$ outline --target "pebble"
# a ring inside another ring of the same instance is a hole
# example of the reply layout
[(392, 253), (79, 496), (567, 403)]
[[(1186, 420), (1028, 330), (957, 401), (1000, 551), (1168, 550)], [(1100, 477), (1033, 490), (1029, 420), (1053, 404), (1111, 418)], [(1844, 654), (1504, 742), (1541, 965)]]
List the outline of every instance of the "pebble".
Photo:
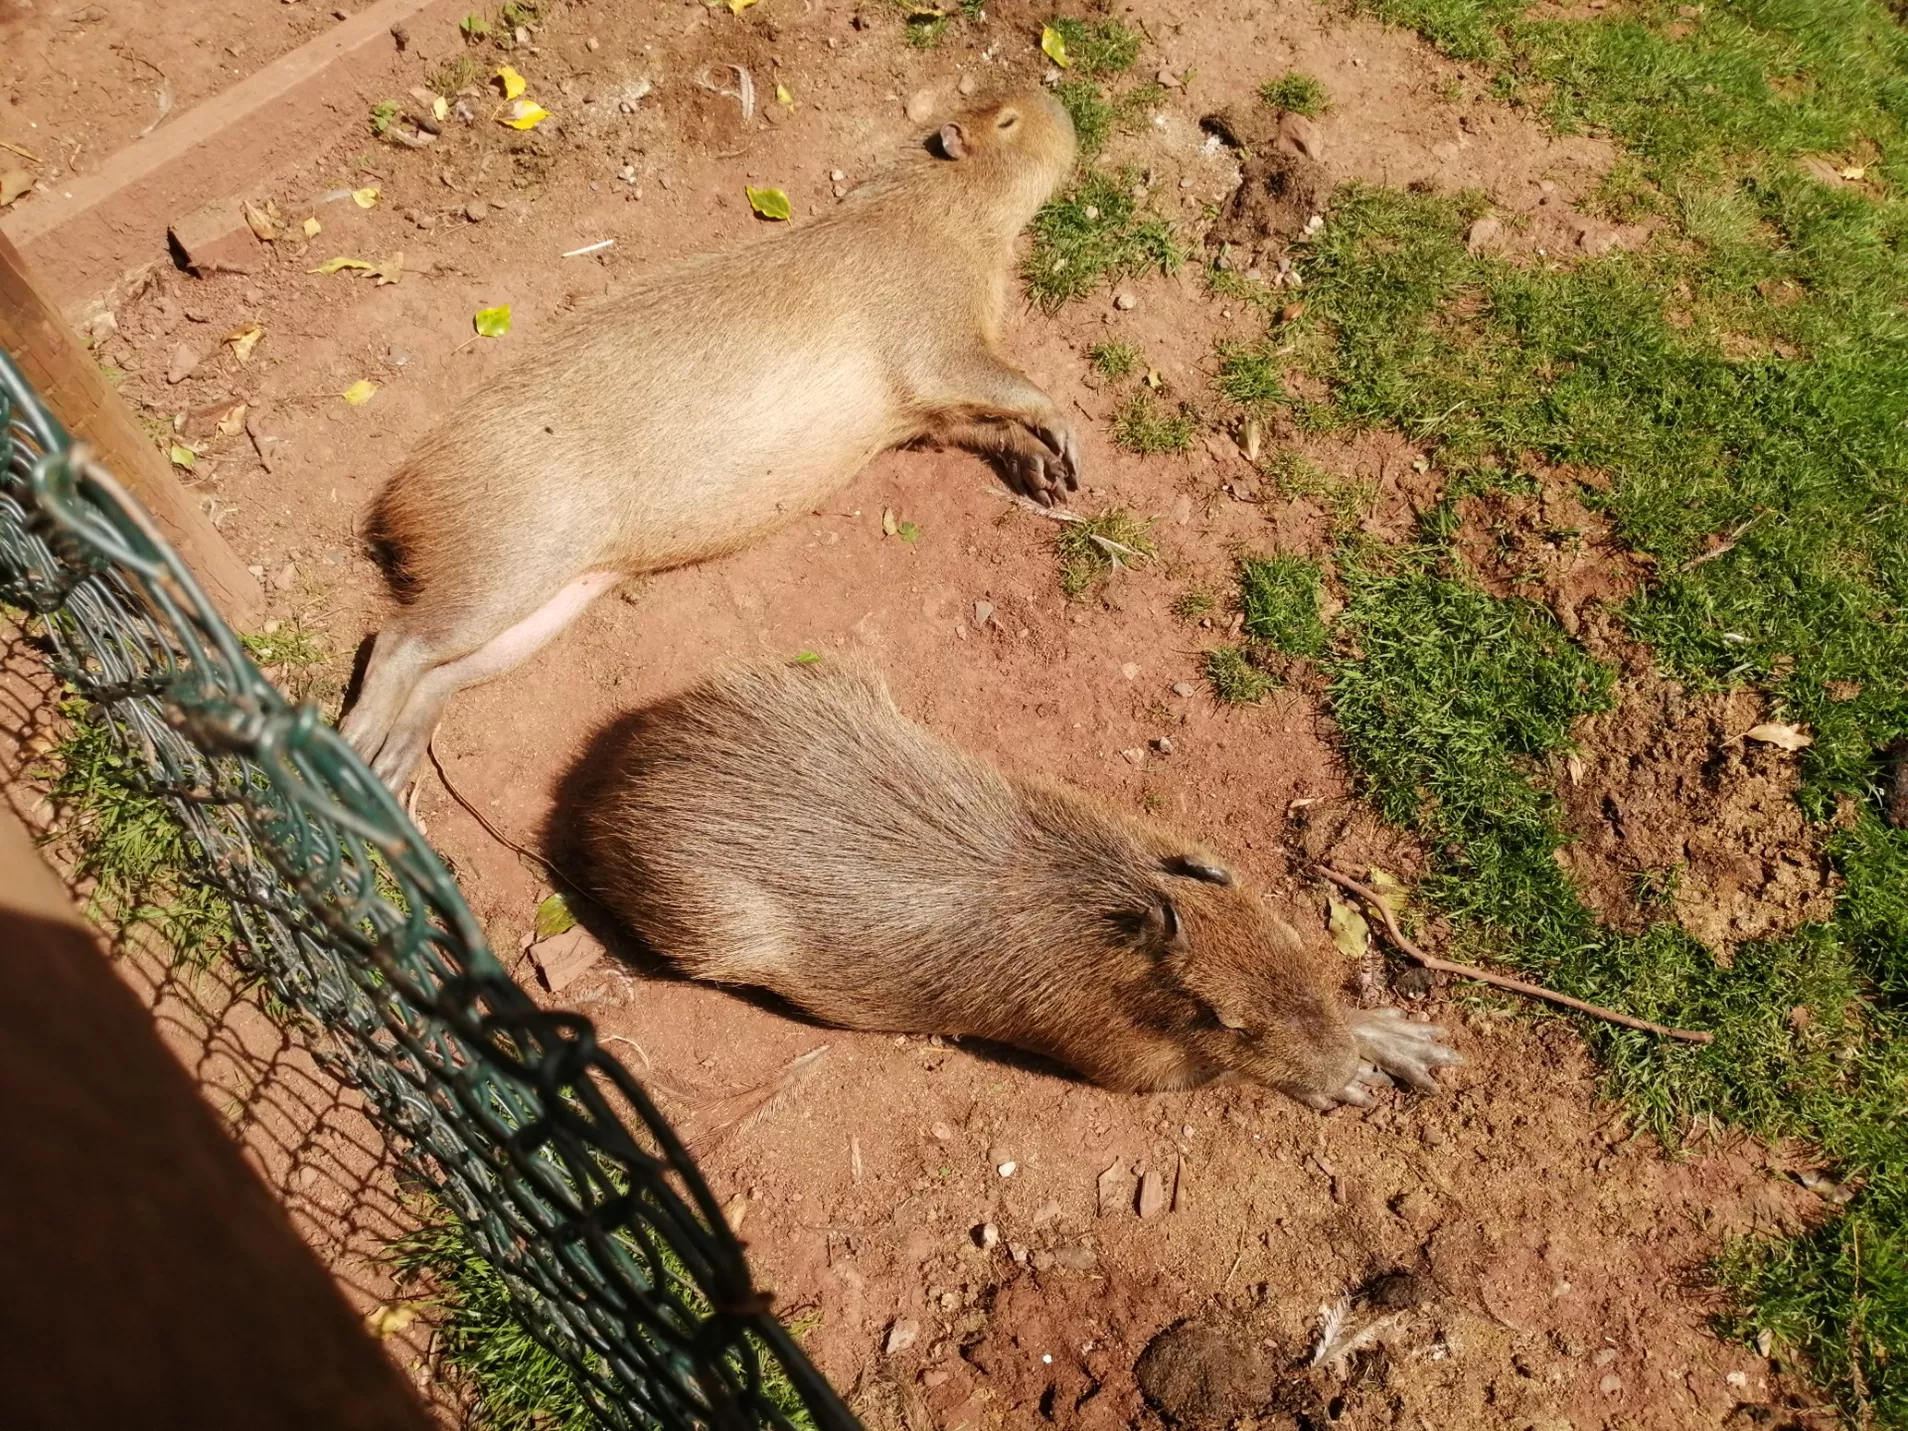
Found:
[(1137, 307), (1138, 301), (1137, 297), (1129, 290), (1122, 290), (1115, 294), (1113, 302), (1116, 309), (1120, 311), (1131, 311)]
[(978, 628), (985, 629), (994, 616), (995, 608), (991, 602), (984, 600), (979, 600), (974, 603), (973, 614), (974, 625)]
[(1119, 668), (1123, 678), (1130, 681), (1135, 679), (1141, 674), (1141, 668), (1139, 664), (1134, 662), (1126, 662)]
[(958, 92), (964, 96), (972, 95), (977, 86), (977, 82), (972, 74), (962, 75), (957, 87)]
[(1017, 1163), (1010, 1160), (998, 1164), (997, 1172), (1000, 1177), (1005, 1178), (1013, 1176), (1017, 1169)]
[(1288, 112), (1280, 116), (1278, 124), (1280, 147), (1302, 155), (1316, 162), (1322, 161), (1324, 150), (1322, 133), (1315, 121), (1304, 115)]
[[(1169, 736), (1159, 736), (1153, 742), (1154, 749), (1161, 755), (1169, 756), (1173, 754), (1175, 749), (1174, 743)], [(1186, 1136), (1190, 1136), (1189, 1129)]]
[(482, 222), (487, 216), (489, 212), (489, 206), (484, 200), (478, 199), (472, 201), (465, 206), (464, 213), (468, 221), (472, 223)]
[(585, 43), (586, 50), (593, 53), (600, 49), (600, 42), (595, 36), (587, 37)]
[(205, 356), (204, 350), (189, 343), (181, 342), (172, 350), (166, 373), (166, 381), (170, 384), (177, 384), (192, 374), (203, 361)]
[(1166, 1205), (1166, 1193), (1163, 1180), (1157, 1170), (1148, 1169), (1141, 1179), (1138, 1193), (1137, 1210), (1140, 1218), (1148, 1219), (1163, 1211)]
[(1092, 1269), (1097, 1263), (1097, 1257), (1093, 1249), (1082, 1244), (1074, 1244), (1056, 1249), (1052, 1255), (1055, 1264), (1067, 1270), (1084, 1272)]
[(998, 1245), (999, 1239), (999, 1232), (997, 1226), (992, 1223), (985, 1223), (976, 1228), (974, 1234), (977, 1244), (984, 1249), (991, 1249)]
[(1055, 1258), (1053, 1254), (1044, 1250), (1039, 1250), (1031, 1253), (1028, 1259), (1035, 1271), (1044, 1272), (1052, 1269), (1055, 1264)]
[(890, 1326), (884, 1344), (884, 1353), (891, 1356), (912, 1346), (919, 1337), (919, 1326), (912, 1318), (898, 1318)]
[(1599, 1389), (1603, 1394), (1613, 1396), (1618, 1394), (1622, 1391), (1624, 1384), (1622, 1378), (1613, 1372), (1605, 1375), (1599, 1382)]
[(829, 175), (831, 182), (839, 184), (845, 181), (846, 177), (845, 171), (838, 168), (831, 171)]
[(943, 1122), (936, 1122), (931, 1126), (930, 1133), (938, 1141), (947, 1142), (953, 1139), (954, 1133), (951, 1127)]
[(932, 89), (924, 88), (912, 93), (907, 100), (904, 111), (907, 119), (912, 123), (923, 123), (935, 112), (935, 97)]
[(1145, 748), (1135, 747), (1121, 750), (1121, 754), (1130, 764), (1139, 765), (1144, 763), (1146, 756)]
[(1477, 253), (1489, 247), (1498, 239), (1502, 232), (1502, 222), (1492, 215), (1484, 215), (1474, 221), (1467, 231), (1465, 244), (1470, 252)]
[(1042, 1205), (1033, 1212), (1030, 1219), (1031, 1225), (1037, 1228), (1056, 1220), (1062, 1215), (1062, 1209), (1060, 1203), (1056, 1200), (1050, 1200)]
[(294, 584), (298, 574), (295, 562), (287, 561), (284, 566), (275, 573), (272, 579), (272, 583), (275, 589), (281, 591), (289, 590)]
[(1174, 695), (1183, 698), (1190, 698), (1196, 694), (1197, 688), (1193, 683), (1181, 681), (1173, 684), (1170, 689)]

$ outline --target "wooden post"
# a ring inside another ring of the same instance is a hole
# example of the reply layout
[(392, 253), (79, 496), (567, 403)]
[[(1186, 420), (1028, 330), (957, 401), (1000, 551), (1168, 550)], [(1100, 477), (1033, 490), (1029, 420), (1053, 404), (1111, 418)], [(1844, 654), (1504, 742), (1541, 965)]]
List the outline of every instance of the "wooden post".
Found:
[(431, 1431), (431, 1421), (393, 1362), (372, 1339), (154, 1027), (153, 1017), (116, 973), (13, 812), (0, 800), (0, 1106), (6, 1111), (0, 1166), (0, 1237), (7, 1293), (0, 1300), (0, 1379), (11, 1431), (64, 1431), (111, 1427), (193, 1428), (198, 1431)]
[(100, 460), (146, 509), (228, 622), (243, 630), (256, 625), (264, 604), (260, 587), (207, 518), (192, 495), (175, 479), (168, 463), (142, 431), (129, 408), (105, 381), (93, 358), (33, 276), (13, 243), (0, 233), (0, 343), (69, 432), (92, 445)]

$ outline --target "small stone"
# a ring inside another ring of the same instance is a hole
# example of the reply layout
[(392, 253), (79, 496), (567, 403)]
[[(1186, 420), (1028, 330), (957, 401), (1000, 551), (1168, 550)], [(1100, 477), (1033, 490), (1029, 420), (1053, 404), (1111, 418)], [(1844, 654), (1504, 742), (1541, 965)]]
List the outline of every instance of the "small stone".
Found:
[(936, 107), (935, 96), (931, 89), (923, 88), (912, 93), (908, 98), (905, 105), (905, 117), (912, 123), (924, 123), (934, 112)]
[(1613, 1372), (1603, 1376), (1599, 1382), (1599, 1389), (1604, 1395), (1613, 1396), (1618, 1394), (1622, 1391), (1624, 1384), (1622, 1378)]
[(829, 176), (832, 183), (843, 183), (847, 177), (844, 171), (838, 168), (831, 171)]
[(1179, 88), (1183, 85), (1181, 79), (1168, 67), (1161, 67), (1156, 73), (1156, 82), (1167, 88)]
[(1148, 1169), (1140, 1180), (1137, 1201), (1137, 1212), (1140, 1218), (1149, 1219), (1165, 1209), (1167, 1196), (1163, 1180), (1157, 1170)]
[(1131, 311), (1138, 306), (1138, 298), (1129, 290), (1121, 290), (1115, 294), (1113, 302), (1115, 308), (1122, 312)]
[(187, 342), (180, 342), (173, 350), (170, 356), (166, 373), (166, 382), (175, 385), (191, 375), (204, 360), (205, 350)]
[(984, 600), (974, 602), (973, 615), (974, 626), (984, 630), (993, 619), (995, 608), (991, 602)]
[(834, 197), (838, 199), (845, 197), (848, 188), (843, 184), (835, 184), (831, 186), (831, 191)]
[(1766, 1358), (1771, 1356), (1775, 1345), (1773, 1332), (1767, 1328), (1763, 1328), (1758, 1332), (1755, 1342), (1758, 1354)]
[(992, 1223), (985, 1223), (974, 1229), (973, 1234), (976, 1244), (984, 1250), (990, 1250), (999, 1244), (999, 1232), (997, 1226)]
[(1322, 161), (1324, 150), (1323, 135), (1316, 122), (1307, 116), (1287, 111), (1280, 116), (1278, 123), (1278, 147), (1290, 153), (1298, 154), (1317, 162)]
[(1018, 1166), (1016, 1162), (1010, 1160), (999, 1163), (996, 1170), (1000, 1178), (1008, 1178), (1014, 1175)]
[(409, 210), (406, 215), (407, 219), (418, 229), (428, 231), (436, 227), (438, 220), (435, 214), (419, 210)]
[(1025, 1244), (1017, 1242), (1009, 1242), (1008, 1247), (1009, 1255), (1016, 1264), (1026, 1265), (1029, 1258), (1029, 1251)]
[(1193, 683), (1181, 681), (1173, 684), (1170, 689), (1174, 695), (1183, 698), (1191, 698), (1196, 694), (1197, 688)]
[(1153, 747), (1160, 755), (1169, 756), (1175, 752), (1175, 744), (1169, 736), (1159, 736), (1153, 742)]
[(1600, 1349), (1592, 1356), (1593, 1365), (1600, 1367), (1608, 1366), (1616, 1359), (1617, 1353), (1616, 1348), (1607, 1346)]
[(1031, 1253), (1028, 1260), (1035, 1271), (1042, 1272), (1051, 1270), (1055, 1264), (1055, 1258), (1052, 1253), (1044, 1250), (1038, 1250)]
[(474, 199), (465, 206), (464, 213), (467, 220), (472, 223), (480, 223), (487, 217), (490, 211), (490, 207), (483, 199)]
[(1578, 233), (1578, 246), (1589, 257), (1599, 257), (1619, 246), (1619, 236), (1616, 231), (1607, 225), (1592, 223), (1584, 226)]
[(1425, 998), (1435, 989), (1435, 978), (1431, 971), (1421, 966), (1413, 965), (1400, 971), (1392, 980), (1392, 988), (1403, 997), (1417, 999)]
[(1056, 1200), (1049, 1200), (1034, 1211), (1030, 1219), (1031, 1225), (1037, 1228), (1057, 1220), (1062, 1214), (1061, 1204)]
[(1146, 758), (1146, 750), (1140, 746), (1121, 750), (1120, 754), (1130, 763), (1136, 765), (1142, 765)]
[(585, 46), (586, 50), (592, 53), (597, 52), (600, 48), (600, 41), (594, 36), (586, 37)]
[(977, 82), (972, 74), (965, 74), (958, 83), (957, 90), (961, 95), (968, 96), (975, 92)]
[(910, 1347), (917, 1341), (919, 1334), (918, 1322), (910, 1318), (897, 1318), (889, 1327), (884, 1344), (884, 1354), (892, 1356)]
[(475, 109), (466, 98), (459, 98), (453, 106), (452, 113), (458, 120), (468, 126), (475, 123), (476, 117)]
[(1099, 1215), (1104, 1217), (1130, 1209), (1133, 1202), (1134, 1181), (1123, 1160), (1117, 1159), (1100, 1174), (1097, 1181), (1098, 1209)]
[(1136, 679), (1142, 671), (1138, 663), (1126, 662), (1121, 665), (1120, 671), (1123, 678), (1130, 681)]
[(552, 993), (560, 992), (595, 965), (606, 953), (605, 947), (579, 924), (561, 933), (531, 944), (527, 952), (546, 988)]
[(297, 576), (297, 568), (295, 562), (288, 561), (273, 575), (272, 584), (275, 589), (281, 591), (289, 590), (295, 583)]
[(1749, 1381), (1747, 1374), (1739, 1370), (1727, 1372), (1725, 1380), (1728, 1385), (1739, 1390), (1747, 1388)]
[(943, 1122), (935, 1122), (930, 1129), (931, 1136), (938, 1141), (945, 1142), (951, 1141), (954, 1136), (954, 1131), (949, 1125)]
[(1503, 227), (1500, 220), (1489, 214), (1475, 220), (1466, 232), (1466, 248), (1472, 253), (1482, 252), (1493, 246), (1501, 236)]

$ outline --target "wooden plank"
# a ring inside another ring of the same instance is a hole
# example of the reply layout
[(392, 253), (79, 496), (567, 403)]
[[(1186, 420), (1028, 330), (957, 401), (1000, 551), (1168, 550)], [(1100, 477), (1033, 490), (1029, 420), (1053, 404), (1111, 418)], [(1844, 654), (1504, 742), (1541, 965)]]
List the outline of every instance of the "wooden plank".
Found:
[(431, 1422), (390, 1358), (370, 1339), (330, 1278), (157, 1034), (152, 1017), (116, 973), (12, 810), (0, 801), (0, 1100), (6, 1111), (5, 1175), (0, 1177), (0, 1240), (6, 1248), (7, 1295), (0, 1299), (0, 1367), (11, 1428), (148, 1427), (273, 1428), (285, 1431), (429, 1431)]
[(93, 172), (16, 207), (0, 220), (0, 231), (38, 263), (50, 288), (71, 311), (116, 280), (125, 270), (166, 253), (166, 224), (217, 198), (260, 181), (293, 158), (305, 157), (337, 135), (342, 110), (394, 76), (397, 47), (390, 33), (394, 25), (415, 24), (420, 42), (427, 25), (437, 21), (436, 50), (447, 51), (456, 41), (454, 22), (469, 0), (381, 0), (115, 153)]
[(0, 234), (0, 342), (70, 433), (94, 446), (100, 460), (143, 505), (225, 617), (242, 630), (256, 626), (265, 602), (256, 582), (142, 430), (128, 406), (106, 382), (92, 356), (67, 325), (11, 240)]

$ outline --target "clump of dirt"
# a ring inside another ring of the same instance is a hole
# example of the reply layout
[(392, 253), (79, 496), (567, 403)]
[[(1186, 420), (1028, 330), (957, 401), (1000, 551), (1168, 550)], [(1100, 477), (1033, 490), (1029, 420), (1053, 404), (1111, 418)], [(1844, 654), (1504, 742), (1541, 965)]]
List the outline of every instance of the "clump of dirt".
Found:
[(1569, 830), (1577, 839), (1560, 853), (1591, 906), (1610, 924), (1633, 932), (1666, 915), (1726, 961), (1732, 945), (1773, 937), (1831, 915), (1837, 883), (1822, 848), (1821, 831), (1811, 827), (1794, 799), (1799, 777), (1796, 755), (1742, 737), (1764, 717), (1754, 692), (1692, 696), (1674, 682), (1645, 678), (1625, 683), (1615, 710), (1585, 719), (1578, 731), (1582, 754), (1568, 758), (1557, 782)]
[(1493, 595), (1525, 595), (1547, 603), (1567, 633), (1604, 659), (1623, 656), (1630, 645), (1615, 628), (1610, 613), (1633, 592), (1645, 573), (1642, 562), (1616, 539), (1607, 517), (1585, 504), (1584, 492), (1596, 479), (1565, 471), (1541, 474), (1537, 492), (1526, 495), (1495, 491), (1460, 499), (1457, 547)]
[(1233, 1319), (1200, 1319), (1177, 1324), (1153, 1339), (1135, 1365), (1135, 1378), (1150, 1402), (1176, 1423), (1196, 1425), (1208, 1422), (1224, 1423), (1263, 1408), (1274, 1373), (1262, 1339), (1253, 1335), (1251, 1328)]
[(1207, 246), (1216, 249), (1229, 246), (1256, 256), (1260, 251), (1276, 259), (1292, 238), (1306, 232), (1313, 215), (1325, 215), (1335, 181), (1323, 165), (1280, 132), (1276, 124), (1233, 109), (1203, 117), (1200, 126), (1242, 153), (1241, 181), (1204, 237)]

